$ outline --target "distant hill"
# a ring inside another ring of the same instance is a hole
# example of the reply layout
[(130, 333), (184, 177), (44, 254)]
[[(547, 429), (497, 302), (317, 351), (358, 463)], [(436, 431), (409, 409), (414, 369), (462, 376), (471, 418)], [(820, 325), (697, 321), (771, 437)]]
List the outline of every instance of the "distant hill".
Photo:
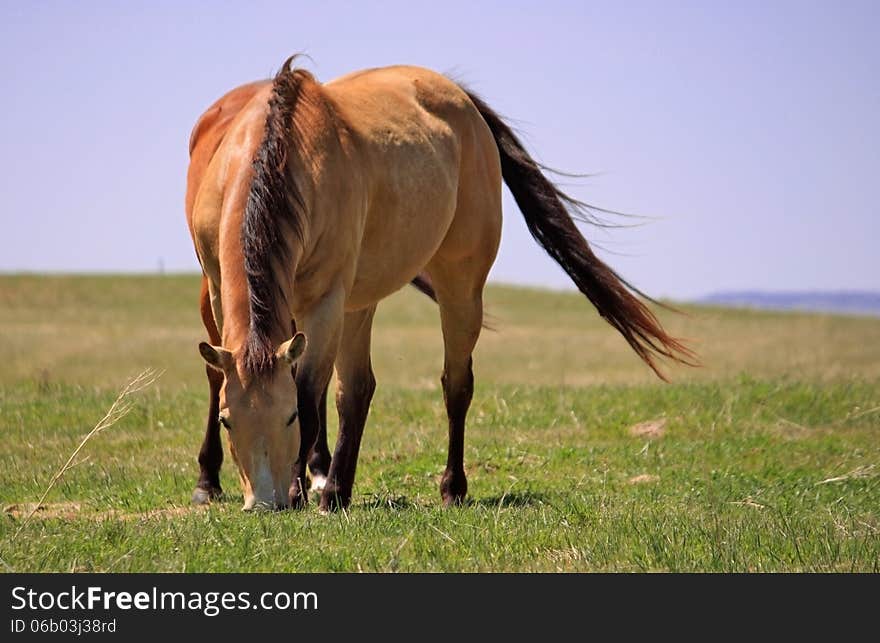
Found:
[(856, 291), (817, 291), (795, 292), (735, 291), (729, 291), (711, 294), (696, 301), (698, 303), (728, 306), (778, 310), (795, 310), (836, 313), (880, 316), (880, 292)]

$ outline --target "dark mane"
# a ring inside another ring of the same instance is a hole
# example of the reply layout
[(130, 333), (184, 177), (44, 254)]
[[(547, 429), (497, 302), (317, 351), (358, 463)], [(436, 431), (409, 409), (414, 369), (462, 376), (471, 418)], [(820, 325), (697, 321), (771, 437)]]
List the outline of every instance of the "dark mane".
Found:
[(295, 122), (298, 107), (303, 100), (303, 84), (313, 79), (307, 71), (290, 68), (295, 56), (288, 59), (274, 78), (263, 137), (252, 162), (253, 176), (242, 225), (242, 244), (249, 295), (250, 325), (243, 352), (243, 367), (251, 374), (265, 373), (275, 365), (275, 348), (273, 341), (273, 331), (284, 328), (284, 335), (290, 332), (291, 324), (287, 311), (285, 290), (282, 284), (286, 281), (284, 270), (290, 266), (292, 251), (290, 240), (292, 236), (302, 240), (305, 202), (289, 163), (291, 136), (299, 128)]

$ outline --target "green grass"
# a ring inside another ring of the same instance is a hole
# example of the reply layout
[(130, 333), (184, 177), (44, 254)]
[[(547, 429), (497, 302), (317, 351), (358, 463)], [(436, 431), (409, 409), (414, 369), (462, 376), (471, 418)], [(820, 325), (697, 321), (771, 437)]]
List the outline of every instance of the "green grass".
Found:
[[(7, 508), (0, 520), (0, 558), (14, 571), (880, 571), (880, 319), (687, 308), (687, 316), (662, 315), (671, 331), (693, 339), (706, 365), (701, 369), (670, 368), (671, 385), (659, 382), (629, 353), (625, 343), (576, 295), (491, 286), (486, 298), (497, 332), (485, 332), (475, 357), (477, 384), (465, 445), (471, 499), (465, 507), (443, 510), (437, 487), (445, 460), (445, 414), (437, 381), (442, 357), (436, 308), (413, 292), (401, 291), (379, 309), (373, 356), (379, 385), (364, 438), (352, 510), (322, 517), (312, 504), (305, 512), (244, 515), (232, 463), (223, 466), (226, 500), (201, 511), (188, 507), (206, 408), (206, 384), (196, 345), (203, 337), (197, 310), (198, 280), (194, 277), (21, 277), (0, 277), (0, 501)], [(120, 385), (147, 366), (166, 370), (159, 381), (138, 396), (132, 413), (87, 444), (83, 460), (63, 477), (38, 513), (16, 538), (24, 504), (36, 502), (54, 473), (111, 404)], [(665, 434), (654, 438), (632, 436), (633, 424), (664, 418)]]

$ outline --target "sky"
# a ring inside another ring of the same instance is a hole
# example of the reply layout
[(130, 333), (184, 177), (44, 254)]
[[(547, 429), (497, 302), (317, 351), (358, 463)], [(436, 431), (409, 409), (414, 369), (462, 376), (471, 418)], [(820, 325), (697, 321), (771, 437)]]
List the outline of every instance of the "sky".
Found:
[[(323, 81), (362, 68), (404, 63), (427, 66), (465, 81), (518, 127), (533, 156), (548, 165), (592, 177), (563, 180), (569, 193), (597, 206), (646, 216), (641, 227), (604, 230), (583, 226), (584, 234), (619, 273), (651, 295), (682, 300), (722, 290), (880, 290), (880, 220), (877, 195), (880, 173), (880, 2), (781, 2), (517, 2), (55, 2), (0, 0), (0, 142), (0, 213), (3, 237), (0, 272), (173, 272), (198, 270), (183, 210), (189, 134), (199, 114), (223, 93), (242, 83), (270, 76), (290, 53), (305, 52), (312, 58), (301, 63)], [(490, 280), (570, 289), (568, 278), (532, 240), (510, 195), (505, 192), (503, 240)]]

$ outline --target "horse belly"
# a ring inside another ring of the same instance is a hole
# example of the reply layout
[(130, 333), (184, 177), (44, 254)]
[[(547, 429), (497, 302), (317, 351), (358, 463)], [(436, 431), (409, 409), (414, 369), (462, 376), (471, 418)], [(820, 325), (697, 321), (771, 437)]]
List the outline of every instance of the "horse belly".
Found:
[(432, 258), (445, 237), (450, 226), (456, 209), (457, 173), (447, 164), (423, 162), (415, 171), (400, 172), (389, 183), (393, 189), (383, 191), (372, 203), (367, 217), (353, 286), (346, 306), (348, 310), (357, 310), (373, 304), (395, 292), (412, 280)]

